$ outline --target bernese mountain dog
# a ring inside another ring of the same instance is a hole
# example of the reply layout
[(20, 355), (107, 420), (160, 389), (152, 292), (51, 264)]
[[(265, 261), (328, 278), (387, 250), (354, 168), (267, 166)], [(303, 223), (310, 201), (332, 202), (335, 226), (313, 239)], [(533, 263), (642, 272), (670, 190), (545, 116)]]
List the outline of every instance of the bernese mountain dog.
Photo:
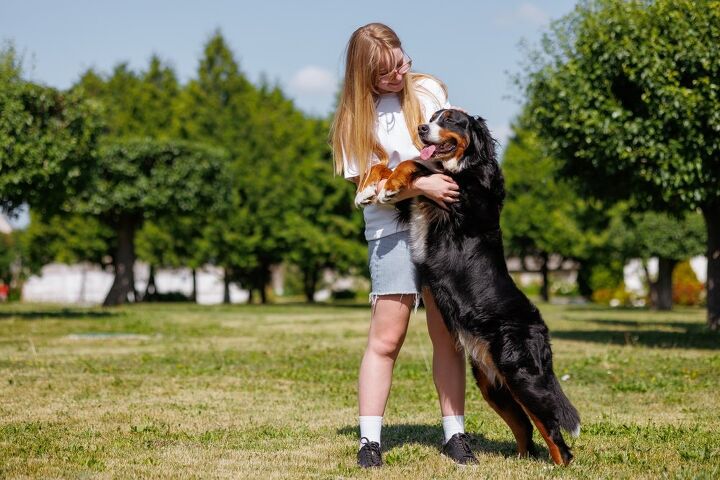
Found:
[[(548, 329), (537, 307), (518, 289), (508, 271), (505, 260), (500, 227), (500, 215), (505, 195), (503, 177), (496, 158), (495, 143), (484, 120), (453, 109), (436, 111), (428, 124), (419, 125), (419, 134), (424, 146), (420, 158), (400, 163), (393, 171), (383, 165), (373, 166), (361, 185), (356, 203), (394, 203), (398, 209), (398, 221), (410, 223), (412, 257), (419, 270), (423, 282), (431, 291), (449, 330), (468, 355), (476, 382), (484, 398), (509, 426), (516, 439), (519, 456), (536, 455), (532, 434), (534, 424), (547, 444), (552, 460), (557, 464), (567, 465), (574, 458), (561, 433), (561, 428), (574, 436), (579, 435), (580, 421), (578, 412), (563, 392), (554, 371)], [(393, 199), (415, 179), (440, 170), (453, 178), (460, 188), (460, 199), (444, 208), (423, 196), (397, 202)], [(374, 196), (376, 185), (382, 179), (386, 179), (383, 189)]]

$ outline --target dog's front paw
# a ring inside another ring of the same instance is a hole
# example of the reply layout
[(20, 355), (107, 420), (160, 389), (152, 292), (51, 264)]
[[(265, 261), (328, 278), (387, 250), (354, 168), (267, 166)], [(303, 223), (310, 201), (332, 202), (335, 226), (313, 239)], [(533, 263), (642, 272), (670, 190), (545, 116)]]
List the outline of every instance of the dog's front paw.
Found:
[(378, 202), (384, 204), (393, 203), (395, 198), (399, 192), (399, 190), (391, 190), (383, 188), (378, 195)]
[(362, 190), (356, 194), (355, 201), (355, 206), (362, 207), (374, 203), (377, 197), (376, 190), (376, 184), (372, 184), (367, 186)]

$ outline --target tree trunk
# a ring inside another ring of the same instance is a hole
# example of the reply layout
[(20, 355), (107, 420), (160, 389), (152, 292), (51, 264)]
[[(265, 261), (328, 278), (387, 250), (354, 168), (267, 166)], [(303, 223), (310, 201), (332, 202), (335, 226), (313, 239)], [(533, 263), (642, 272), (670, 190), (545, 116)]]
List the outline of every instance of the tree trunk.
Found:
[(197, 272), (195, 268), (193, 268), (192, 271), (192, 285), (191, 300), (192, 302), (197, 303)]
[(587, 261), (580, 261), (580, 266), (578, 271), (576, 280), (578, 288), (580, 295), (587, 299), (591, 298), (592, 294), (592, 289), (589, 282), (591, 271), (591, 264)]
[(651, 287), (651, 299), (653, 302), (653, 308), (662, 311), (667, 311), (672, 309), (672, 273), (677, 262), (676, 260), (660, 257), (658, 263), (658, 276), (654, 286), (654, 295)]
[(310, 267), (303, 270), (303, 280), (304, 294), (308, 303), (314, 303), (314, 297), (318, 280), (319, 272), (320, 269), (314, 265)]
[(130, 293), (134, 291), (134, 274), (133, 269), (135, 261), (134, 240), (134, 236), (137, 225), (135, 219), (129, 216), (122, 216), (117, 227), (117, 249), (114, 260), (115, 270), (115, 275), (113, 283), (103, 303), (103, 306), (112, 306), (122, 304), (126, 302)]
[(720, 204), (703, 208), (703, 213), (705, 220), (707, 231), (707, 279), (706, 283), (707, 299), (707, 320), (709, 329), (716, 331), (720, 329)]
[(544, 302), (549, 302), (549, 277), (548, 266), (549, 256), (546, 252), (542, 252), (540, 256), (542, 260), (541, 268), (542, 282), (540, 293), (541, 297)]
[(149, 273), (148, 282), (144, 293), (142, 297), (143, 301), (147, 301), (150, 296), (154, 295), (157, 291), (155, 280), (155, 267), (152, 263), (149, 267)]
[(226, 304), (230, 304), (230, 278), (229, 273), (227, 268), (226, 267), (223, 271), (223, 282), (224, 286), (223, 297), (223, 303)]
[(261, 303), (265, 306), (268, 302), (267, 288), (270, 282), (270, 266), (268, 265), (262, 264), (259, 268), (257, 279), (257, 284), (256, 286), (259, 291), (260, 295)]
[(647, 260), (643, 258), (642, 261), (642, 265), (648, 285), (649, 305), (652, 308), (654, 308), (658, 301), (658, 297), (657, 282), (652, 281), (649, 271)]

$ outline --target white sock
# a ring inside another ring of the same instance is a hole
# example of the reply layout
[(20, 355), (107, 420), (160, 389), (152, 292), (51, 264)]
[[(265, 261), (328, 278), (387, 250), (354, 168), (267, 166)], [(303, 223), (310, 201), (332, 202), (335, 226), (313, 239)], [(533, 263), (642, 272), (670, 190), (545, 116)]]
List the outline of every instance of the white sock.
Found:
[[(365, 437), (371, 442), (377, 442), (379, 445), (381, 441), (381, 431), (383, 416), (359, 416), (360, 438)], [(363, 443), (359, 446), (362, 447)]]
[(445, 440), (446, 444), (452, 436), (458, 433), (465, 433), (464, 422), (464, 415), (457, 415), (455, 416), (443, 416), (442, 419), (443, 428)]

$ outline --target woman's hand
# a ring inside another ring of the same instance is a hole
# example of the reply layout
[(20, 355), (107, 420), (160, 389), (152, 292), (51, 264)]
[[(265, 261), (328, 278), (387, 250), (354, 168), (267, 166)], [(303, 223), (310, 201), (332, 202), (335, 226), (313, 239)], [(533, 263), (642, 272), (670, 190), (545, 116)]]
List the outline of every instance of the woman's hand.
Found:
[(415, 190), (418, 190), (418, 194), (423, 195), (437, 203), (442, 208), (448, 210), (448, 205), (457, 201), (460, 195), (458, 186), (451, 177), (443, 174), (435, 174), (418, 178), (414, 183)]

